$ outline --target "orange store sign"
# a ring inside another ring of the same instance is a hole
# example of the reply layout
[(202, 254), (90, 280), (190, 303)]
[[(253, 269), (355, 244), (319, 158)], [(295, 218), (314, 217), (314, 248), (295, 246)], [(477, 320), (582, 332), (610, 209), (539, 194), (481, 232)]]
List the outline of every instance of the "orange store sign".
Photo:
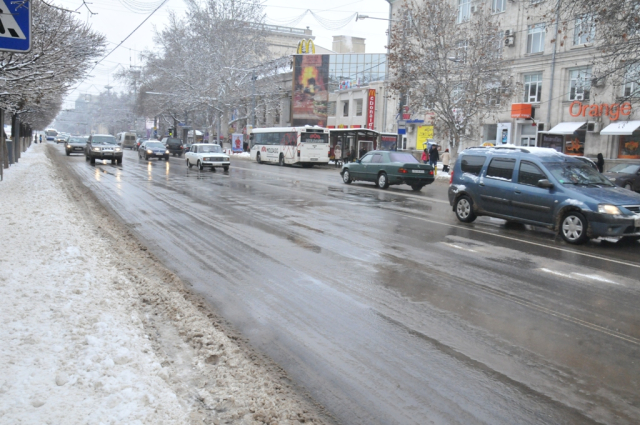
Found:
[(569, 107), (569, 114), (573, 117), (596, 117), (607, 116), (612, 121), (617, 121), (621, 115), (628, 116), (631, 114), (632, 106), (630, 102), (625, 102), (621, 104), (590, 104), (585, 105), (578, 101), (573, 101)]

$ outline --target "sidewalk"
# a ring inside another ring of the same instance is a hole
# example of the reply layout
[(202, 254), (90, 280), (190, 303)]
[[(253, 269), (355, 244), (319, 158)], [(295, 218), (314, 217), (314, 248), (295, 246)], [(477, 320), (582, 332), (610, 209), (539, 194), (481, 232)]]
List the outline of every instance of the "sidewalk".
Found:
[[(139, 257), (123, 258), (122, 252), (114, 250), (105, 234), (107, 224), (91, 222), (62, 186), (69, 183), (62, 179), (46, 155), (47, 144), (32, 145), (16, 165), (5, 171), (5, 181), (0, 183), (0, 424), (169, 424), (222, 423), (255, 424), (324, 423), (314, 412), (315, 407), (282, 382), (282, 372), (256, 359), (256, 355), (226, 336), (215, 316), (194, 305), (178, 279), (167, 271), (159, 279), (148, 273), (136, 273), (146, 262), (154, 261), (144, 248), (136, 249)], [(119, 239), (130, 250), (137, 242)]]

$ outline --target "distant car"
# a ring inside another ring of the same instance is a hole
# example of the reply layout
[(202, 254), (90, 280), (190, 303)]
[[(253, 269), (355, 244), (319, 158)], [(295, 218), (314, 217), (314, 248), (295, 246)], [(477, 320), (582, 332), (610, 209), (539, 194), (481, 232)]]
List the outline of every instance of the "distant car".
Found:
[(157, 141), (148, 140), (141, 144), (138, 150), (138, 157), (147, 160), (154, 158), (158, 158), (158, 160), (166, 159), (164, 160), (169, 161), (169, 152), (166, 148), (161, 142)]
[(460, 153), (452, 170), (448, 198), (459, 221), (470, 223), (481, 215), (500, 218), (510, 221), (544, 227), (557, 231), (566, 242), (573, 244), (585, 243), (589, 238), (608, 237), (626, 238), (632, 240), (640, 238), (640, 195), (636, 194), (615, 186), (602, 174), (583, 161), (548, 148), (497, 148), (469, 148)]
[(136, 141), (134, 149), (137, 150), (139, 149), (140, 145), (144, 142), (150, 140), (156, 140), (152, 139), (138, 138)]
[(595, 170), (599, 172), (597, 165), (594, 161), (587, 157), (581, 156), (572, 156), (575, 158), (582, 161), (587, 164)]
[(94, 134), (89, 136), (85, 149), (86, 160), (91, 162), (93, 166), (96, 159), (107, 160), (111, 160), (111, 164), (122, 164), (123, 155), (122, 148), (117, 143), (115, 136), (104, 134)]
[(55, 140), (56, 144), (62, 143), (66, 143), (66, 142), (69, 137), (68, 135), (61, 133), (59, 133), (56, 137), (55, 135)]
[(610, 169), (609, 171), (604, 173), (606, 178), (616, 185), (632, 191), (640, 191), (640, 163), (627, 163), (623, 164), (619, 164)]
[(67, 157), (73, 153), (78, 153), (82, 154), (84, 153), (88, 137), (76, 136), (71, 136), (67, 141), (65, 147)]
[(205, 167), (209, 167), (213, 170), (217, 167), (221, 167), (224, 171), (228, 171), (230, 164), (230, 159), (228, 155), (223, 152), (221, 146), (214, 144), (193, 144), (189, 152), (186, 153), (186, 164), (190, 169), (194, 164), (202, 171)]
[(385, 189), (390, 185), (407, 184), (415, 191), (419, 191), (426, 185), (433, 183), (434, 179), (434, 168), (427, 164), (420, 163), (414, 156), (407, 152), (389, 151), (370, 151), (355, 162), (344, 164), (340, 173), (344, 183), (349, 184), (354, 181), (364, 181), (375, 182), (378, 188)]
[(173, 156), (182, 156), (184, 152), (184, 147), (182, 142), (180, 139), (171, 137), (166, 137), (162, 139), (162, 142)]
[(136, 136), (135, 132), (121, 132), (116, 135), (116, 139), (118, 144), (122, 147), (122, 149), (128, 148), (132, 150), (137, 148), (136, 141)]

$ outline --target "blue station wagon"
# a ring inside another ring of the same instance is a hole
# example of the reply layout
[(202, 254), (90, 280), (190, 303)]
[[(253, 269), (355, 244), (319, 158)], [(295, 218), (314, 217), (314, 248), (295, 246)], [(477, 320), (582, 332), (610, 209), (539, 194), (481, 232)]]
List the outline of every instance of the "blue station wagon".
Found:
[(479, 148), (467, 148), (459, 156), (452, 171), (451, 182), (448, 192), (449, 201), (458, 219), (463, 222), (473, 222), (477, 216), (484, 215), (522, 223), (545, 227), (558, 231), (566, 242), (574, 244), (585, 243), (589, 238), (606, 237), (621, 237), (640, 240), (640, 195), (614, 185), (604, 176), (580, 160), (547, 148)]

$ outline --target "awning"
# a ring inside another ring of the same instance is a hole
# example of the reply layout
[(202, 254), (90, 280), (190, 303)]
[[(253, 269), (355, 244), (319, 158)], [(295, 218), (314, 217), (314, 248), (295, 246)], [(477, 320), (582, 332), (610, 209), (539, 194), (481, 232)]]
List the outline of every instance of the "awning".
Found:
[(548, 133), (553, 134), (561, 134), (565, 135), (572, 134), (587, 122), (563, 122), (558, 124), (548, 131)]
[(615, 122), (610, 124), (606, 127), (599, 133), (602, 135), (632, 135), (634, 131), (640, 127), (640, 121), (625, 121), (621, 122)]

